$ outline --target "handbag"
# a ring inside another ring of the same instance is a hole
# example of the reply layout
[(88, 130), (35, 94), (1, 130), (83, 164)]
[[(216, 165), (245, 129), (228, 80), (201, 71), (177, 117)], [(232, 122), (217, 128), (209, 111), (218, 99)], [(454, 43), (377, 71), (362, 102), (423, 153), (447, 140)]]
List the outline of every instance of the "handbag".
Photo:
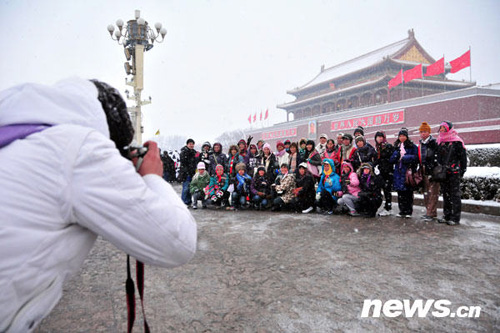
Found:
[(444, 164), (437, 164), (434, 168), (433, 167), (431, 180), (437, 182), (442, 182), (446, 180), (447, 174), (447, 169), (446, 165), (447, 165), (451, 155), (452, 150), (451, 146), (448, 153)]
[(447, 170), (447, 168), (442, 165), (439, 164), (435, 166), (432, 171), (432, 180), (436, 182), (441, 182), (446, 180)]
[(405, 184), (411, 187), (415, 188), (421, 186), (422, 184), (423, 177), (422, 172), (422, 168), (418, 167), (415, 171), (412, 167), (408, 167), (406, 171), (405, 178)]

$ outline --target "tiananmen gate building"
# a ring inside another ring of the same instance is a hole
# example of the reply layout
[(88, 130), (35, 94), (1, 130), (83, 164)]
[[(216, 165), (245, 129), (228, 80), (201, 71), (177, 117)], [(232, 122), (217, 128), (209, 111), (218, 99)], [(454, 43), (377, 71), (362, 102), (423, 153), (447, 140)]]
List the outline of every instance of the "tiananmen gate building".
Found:
[[(325, 133), (330, 138), (335, 138), (338, 133), (352, 133), (356, 127), (363, 126), (366, 139), (373, 143), (374, 136), (377, 131), (385, 131), (389, 140), (394, 141), (401, 126), (408, 128), (414, 142), (418, 141), (418, 128), (423, 120), (429, 123), (435, 137), (440, 123), (444, 120), (450, 120), (467, 144), (496, 143), (500, 142), (500, 85), (480, 87), (473, 82), (456, 81), (447, 79), (446, 75), (452, 70), (452, 66), (441, 59), (437, 61), (428, 54), (415, 38), (414, 31), (410, 30), (407, 38), (366, 54), (329, 68), (322, 67), (319, 74), (303, 86), (286, 91), (295, 97), (294, 101), (276, 106), (287, 113), (287, 121), (270, 127), (250, 131), (255, 138), (261, 138), (275, 147), (275, 142), (287, 140), (298, 141), (303, 137), (318, 141), (319, 135)], [(399, 75), (408, 77), (414, 75), (408, 82), (392, 85)], [(442, 61), (442, 73), (435, 75), (425, 76), (436, 69)], [(392, 88), (387, 86), (391, 82)]]

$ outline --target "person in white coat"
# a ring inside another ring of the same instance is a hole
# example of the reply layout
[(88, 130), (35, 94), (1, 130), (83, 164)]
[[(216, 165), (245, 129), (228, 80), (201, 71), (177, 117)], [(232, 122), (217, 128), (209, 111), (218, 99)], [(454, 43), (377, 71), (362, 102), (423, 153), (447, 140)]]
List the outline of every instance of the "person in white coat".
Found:
[(168, 267), (180, 266), (192, 258), (196, 249), (197, 229), (195, 221), (171, 185), (162, 179), (162, 165), (156, 144), (150, 141), (145, 144), (149, 149), (137, 173), (132, 161), (123, 157), (125, 151), (123, 146), (129, 144), (134, 134), (125, 104), (118, 91), (102, 82), (71, 78), (51, 86), (25, 84), (0, 92), (0, 139), (6, 139), (5, 130), (36, 124), (48, 125), (45, 129), (13, 141), (0, 149), (0, 296), (0, 332), (30, 332), (50, 313), (62, 296), (63, 284), (70, 276), (78, 271), (99, 235), (123, 251), (146, 264)]

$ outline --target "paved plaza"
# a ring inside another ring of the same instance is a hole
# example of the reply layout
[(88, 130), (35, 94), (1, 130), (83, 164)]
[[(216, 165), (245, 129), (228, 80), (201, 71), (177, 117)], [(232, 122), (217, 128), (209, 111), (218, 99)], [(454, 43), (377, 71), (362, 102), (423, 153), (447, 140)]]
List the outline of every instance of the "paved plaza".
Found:
[[(192, 261), (181, 267), (169, 270), (146, 266), (145, 297), (146, 316), (153, 332), (395, 332), (411, 331), (434, 332), (500, 332), (500, 216), (463, 213), (463, 225), (453, 227), (431, 222), (423, 222), (417, 218), (424, 213), (423, 207), (415, 207), (414, 219), (400, 219), (393, 216), (373, 219), (281, 212), (203, 210), (192, 211), (198, 223), (198, 250)], [(38, 327), (38, 332), (125, 332), (127, 327), (124, 283), (126, 276), (126, 255), (100, 237), (82, 269), (65, 287), (64, 297), (48, 318)], [(429, 313), (425, 318), (401, 316), (390, 318), (386, 316), (361, 318), (363, 303), (365, 299), (396, 300), (449, 300), (451, 313), (461, 306), (480, 306), (481, 310), (479, 318), (435, 317)], [(143, 332), (139, 301), (135, 332)]]

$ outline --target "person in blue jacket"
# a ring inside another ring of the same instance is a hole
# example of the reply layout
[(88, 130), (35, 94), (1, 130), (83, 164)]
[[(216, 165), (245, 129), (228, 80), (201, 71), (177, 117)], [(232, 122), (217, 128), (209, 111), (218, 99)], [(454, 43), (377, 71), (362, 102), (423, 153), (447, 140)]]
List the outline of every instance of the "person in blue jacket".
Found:
[(403, 128), (399, 131), (398, 138), (394, 144), (394, 151), (389, 161), (394, 164), (394, 180), (393, 185), (398, 194), (398, 203), (399, 211), (398, 217), (410, 218), (413, 211), (413, 188), (410, 186), (405, 184), (406, 172), (408, 168), (415, 168), (418, 162), (418, 151), (417, 147), (409, 138), (408, 129)]
[(336, 193), (341, 190), (340, 179), (339, 175), (336, 174), (334, 161), (327, 158), (323, 160), (323, 169), (321, 177), (319, 181), (317, 190), (316, 195), (317, 207), (331, 215), (335, 206), (337, 202), (337, 198)]

